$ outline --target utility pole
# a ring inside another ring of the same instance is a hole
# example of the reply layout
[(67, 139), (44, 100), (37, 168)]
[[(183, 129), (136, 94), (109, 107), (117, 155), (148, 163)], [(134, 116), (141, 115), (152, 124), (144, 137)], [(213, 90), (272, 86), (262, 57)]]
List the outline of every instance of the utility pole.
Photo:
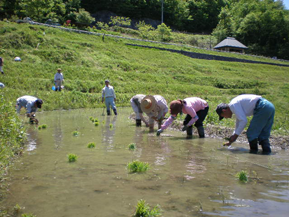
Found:
[(161, 23), (163, 23), (163, 1), (165, 0), (162, 0), (161, 11)]

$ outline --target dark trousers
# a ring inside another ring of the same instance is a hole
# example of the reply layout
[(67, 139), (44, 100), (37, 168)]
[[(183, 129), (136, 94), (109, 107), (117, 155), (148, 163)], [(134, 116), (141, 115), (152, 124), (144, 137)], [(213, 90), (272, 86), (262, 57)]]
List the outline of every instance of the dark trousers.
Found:
[[(198, 127), (202, 127), (203, 126), (203, 122), (207, 115), (208, 114), (209, 106), (207, 107), (203, 110), (201, 110), (197, 112), (196, 113), (199, 118), (195, 123), (194, 126), (198, 128)], [(187, 114), (183, 123), (185, 125), (187, 125), (190, 121), (193, 118), (188, 114)]]

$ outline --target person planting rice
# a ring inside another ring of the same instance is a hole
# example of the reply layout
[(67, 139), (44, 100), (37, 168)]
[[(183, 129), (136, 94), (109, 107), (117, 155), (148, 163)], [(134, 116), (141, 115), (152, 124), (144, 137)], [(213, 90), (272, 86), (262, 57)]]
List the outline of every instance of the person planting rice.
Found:
[(171, 124), (176, 118), (179, 113), (182, 113), (187, 114), (183, 123), (184, 127), (183, 126), (182, 131), (186, 131), (187, 133), (187, 138), (192, 138), (193, 132), (193, 124), (194, 124), (198, 131), (199, 137), (204, 139), (205, 135), (203, 125), (204, 120), (207, 115), (209, 108), (208, 103), (204, 100), (200, 98), (196, 97), (189, 97), (191, 98), (186, 98), (183, 100), (175, 100), (170, 103), (170, 113), (171, 115), (161, 127), (157, 132), (158, 137), (166, 128), (168, 128)]
[(134, 96), (130, 99), (130, 101), (131, 105), (136, 115), (136, 126), (141, 126), (141, 121), (143, 121), (148, 128), (149, 124), (148, 123), (143, 116), (143, 112), (141, 108), (141, 100), (146, 96), (142, 94), (138, 94)]
[(105, 86), (102, 90), (102, 102), (103, 104), (105, 98), (105, 103), (107, 111), (107, 115), (110, 115), (110, 107), (112, 107), (112, 109), (115, 115), (117, 115), (117, 112), (115, 104), (116, 99), (115, 92), (113, 86), (109, 85), (109, 80), (105, 80)]
[(141, 101), (141, 110), (147, 114), (149, 118), (149, 122), (148, 123), (150, 132), (153, 132), (154, 130), (154, 121), (157, 121), (158, 123), (158, 129), (160, 129), (161, 125), (165, 115), (168, 111), (168, 108), (166, 100), (162, 96), (158, 95), (153, 95), (155, 96), (150, 95), (146, 95)]
[(37, 108), (41, 108), (43, 103), (44, 102), (40, 99), (33, 96), (30, 96), (26, 95), (17, 99), (16, 105), (17, 113), (20, 113), (20, 111), (22, 107), (26, 108), (26, 113), (28, 118), (29, 116), (30, 120), (30, 123), (34, 123), (34, 121), (37, 125), (39, 121), (35, 118), (35, 114), (37, 110)]
[(231, 118), (234, 113), (236, 117), (236, 126), (232, 136), (230, 137), (228, 142), (224, 145), (230, 146), (238, 137), (244, 129), (247, 123), (247, 116), (253, 116), (253, 117), (247, 130), (247, 137), (249, 142), (250, 148), (250, 153), (257, 153), (258, 149), (258, 141), (261, 146), (264, 154), (271, 153), (271, 150), (269, 140), (271, 129), (274, 121), (275, 109), (274, 105), (272, 103), (258, 95), (248, 94), (244, 94), (236, 97), (231, 100), (229, 104), (222, 103), (217, 106), (216, 111), (219, 116), (219, 120), (222, 120), (224, 118)]

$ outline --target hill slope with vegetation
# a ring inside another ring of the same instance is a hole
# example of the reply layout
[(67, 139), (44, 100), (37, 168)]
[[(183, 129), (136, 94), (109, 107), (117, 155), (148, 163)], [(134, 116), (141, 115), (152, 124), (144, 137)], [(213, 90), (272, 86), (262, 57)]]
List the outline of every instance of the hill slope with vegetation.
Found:
[[(43, 110), (102, 107), (101, 100), (101, 90), (104, 85), (104, 80), (108, 78), (115, 89), (117, 96), (117, 106), (129, 106), (129, 99), (137, 93), (150, 94), (161, 94), (170, 102), (171, 100), (193, 96), (198, 96), (208, 100), (211, 110), (206, 122), (218, 124), (217, 117), (213, 110), (219, 102), (228, 102), (236, 95), (244, 93), (260, 94), (275, 104), (276, 108), (276, 120), (273, 128), (282, 134), (288, 132), (289, 84), (288, 67), (254, 64), (195, 59), (183, 55), (162, 50), (130, 46), (126, 45), (130, 40), (105, 37), (104, 42), (100, 36), (86, 35), (63, 31), (57, 29), (27, 24), (20, 24), (5, 22), (0, 22), (0, 34), (1, 48), (0, 52), (5, 61), (4, 68), (6, 75), (1, 77), (1, 81), (7, 86), (3, 90), (6, 99), (14, 103), (17, 98), (22, 95), (32, 95), (42, 98), (44, 102)], [(54, 75), (58, 67), (62, 68), (65, 80), (65, 90), (60, 93), (51, 91)], [(16, 55), (22, 58), (21, 62), (14, 62)], [(232, 124), (229, 120), (219, 124)], [(138, 44), (149, 45), (152, 43), (142, 42)], [(174, 46), (162, 45), (161, 47), (171, 48)], [(225, 56), (231, 56), (227, 52)], [(198, 50), (194, 48), (194, 53)], [(233, 58), (237, 54), (232, 54)]]

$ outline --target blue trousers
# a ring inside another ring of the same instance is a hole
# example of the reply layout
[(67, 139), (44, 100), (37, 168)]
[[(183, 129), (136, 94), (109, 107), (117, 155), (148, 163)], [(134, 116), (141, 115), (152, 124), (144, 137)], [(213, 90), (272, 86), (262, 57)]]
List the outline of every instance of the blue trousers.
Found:
[(272, 126), (274, 121), (275, 109), (274, 105), (270, 102), (267, 100), (263, 98), (261, 98), (258, 105), (255, 107), (252, 120), (251, 121), (249, 127), (247, 131), (247, 137), (249, 142), (254, 140), (258, 138), (259, 141), (262, 141), (266, 139), (269, 139)]
[(105, 98), (105, 103), (107, 111), (107, 114), (110, 115), (110, 106), (114, 112), (115, 114), (116, 112), (116, 108), (115, 104), (114, 99), (113, 97), (107, 97), (109, 98)]

